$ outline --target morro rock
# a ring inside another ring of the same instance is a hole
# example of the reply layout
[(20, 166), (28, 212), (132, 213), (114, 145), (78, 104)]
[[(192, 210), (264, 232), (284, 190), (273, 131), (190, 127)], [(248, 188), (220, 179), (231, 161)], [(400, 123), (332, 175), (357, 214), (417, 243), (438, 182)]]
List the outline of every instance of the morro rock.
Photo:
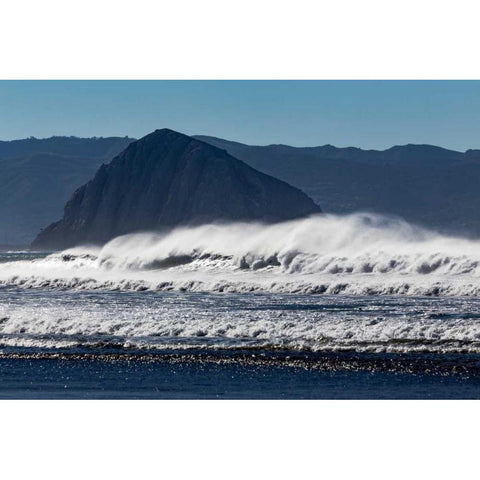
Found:
[(44, 229), (31, 244), (34, 249), (61, 249), (80, 244), (102, 244), (119, 235), (141, 231), (156, 231), (180, 225), (200, 224), (215, 221), (253, 221), (276, 222), (292, 219), (320, 212), (320, 208), (302, 191), (284, 182), (258, 171), (230, 155), (226, 151), (193, 138), (168, 129), (158, 130), (131, 144), (108, 164), (102, 165), (92, 180), (77, 190), (66, 204), (63, 218)]

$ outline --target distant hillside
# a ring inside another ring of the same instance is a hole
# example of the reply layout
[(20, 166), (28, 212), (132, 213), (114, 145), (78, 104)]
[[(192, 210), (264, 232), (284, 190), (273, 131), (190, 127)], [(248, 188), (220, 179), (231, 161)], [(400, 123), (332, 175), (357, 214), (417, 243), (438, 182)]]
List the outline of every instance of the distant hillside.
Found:
[(53, 137), (45, 140), (29, 139), (7, 142), (0, 142), (0, 245), (28, 246), (39, 230), (61, 216), (64, 204), (75, 189), (90, 179), (101, 164), (109, 161), (133, 140), (121, 137), (84, 139), (72, 137)]
[(89, 138), (67, 137), (56, 136), (44, 139), (37, 139), (33, 137), (18, 140), (6, 141), (0, 141), (0, 160), (22, 157), (38, 153), (48, 153), (66, 156), (82, 157), (111, 158), (125, 148), (133, 139), (126, 137), (97, 137)]
[(194, 136), (197, 138), (223, 149), (257, 169), (281, 179), (301, 189), (314, 199), (326, 213), (344, 213), (362, 210), (401, 216), (409, 221), (444, 232), (480, 236), (480, 150), (469, 150), (463, 153), (428, 145), (412, 145), (398, 146), (382, 151), (353, 148), (339, 148), (329, 145), (314, 147), (298, 148), (285, 145), (252, 146), (208, 136)]
[[(260, 171), (281, 179), (301, 189), (316, 201), (325, 212), (342, 213), (364, 210), (397, 215), (410, 221), (442, 231), (480, 236), (480, 150), (458, 152), (428, 145), (396, 146), (383, 151), (354, 148), (337, 148), (331, 145), (301, 148), (284, 145), (252, 146), (213, 137), (197, 136), (202, 140), (224, 150)], [(134, 139), (117, 137), (101, 138), (52, 137), (48, 139), (28, 139), (5, 142), (0, 141), (0, 245), (28, 245), (41, 228), (61, 217), (64, 205), (74, 190), (91, 179), (100, 165), (108, 162)]]
[(61, 249), (83, 243), (102, 244), (119, 235), (144, 230), (159, 230), (176, 226), (226, 220), (254, 220), (270, 222), (292, 219), (320, 212), (320, 208), (304, 193), (286, 183), (259, 172), (220, 149), (169, 129), (160, 129), (131, 144), (108, 165), (102, 165), (92, 180), (77, 190), (66, 205), (63, 218), (44, 229), (33, 242), (32, 248), (47, 249)]

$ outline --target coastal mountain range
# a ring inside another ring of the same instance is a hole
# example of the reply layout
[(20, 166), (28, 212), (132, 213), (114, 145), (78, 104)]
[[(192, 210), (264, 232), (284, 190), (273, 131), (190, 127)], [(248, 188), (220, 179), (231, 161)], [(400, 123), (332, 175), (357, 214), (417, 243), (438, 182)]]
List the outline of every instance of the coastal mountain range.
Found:
[[(259, 171), (284, 181), (306, 193), (327, 213), (350, 213), (356, 211), (366, 211), (402, 217), (408, 221), (442, 232), (475, 237), (480, 237), (480, 150), (455, 151), (428, 145), (413, 145), (395, 146), (386, 150), (364, 150), (352, 147), (340, 148), (329, 145), (314, 147), (294, 147), (286, 145), (255, 146), (208, 136), (193, 136), (198, 140), (221, 149)], [(136, 139), (122, 137), (96, 138), (52, 137), (48, 139), (28, 139), (0, 142), (0, 245), (28, 246), (41, 229), (60, 219), (66, 202), (71, 198), (74, 191), (91, 180), (102, 164), (107, 164)]]
[(253, 146), (212, 137), (196, 136), (204, 141), (223, 149), (257, 169), (281, 179), (302, 190), (321, 206), (324, 212), (342, 214), (363, 211), (401, 217), (409, 222), (447, 234), (480, 237), (480, 150), (455, 151), (429, 145), (411, 145), (395, 146), (386, 150), (364, 150), (357, 148), (339, 148), (329, 145), (301, 148), (284, 145)]
[(5, 142), (0, 141), (0, 245), (6, 248), (10, 246), (27, 247), (39, 231), (54, 220), (61, 217), (65, 203), (70, 197), (73, 191), (92, 178), (101, 164), (109, 161), (130, 143), (133, 139), (120, 137), (100, 138), (53, 137), (48, 139), (28, 139)]

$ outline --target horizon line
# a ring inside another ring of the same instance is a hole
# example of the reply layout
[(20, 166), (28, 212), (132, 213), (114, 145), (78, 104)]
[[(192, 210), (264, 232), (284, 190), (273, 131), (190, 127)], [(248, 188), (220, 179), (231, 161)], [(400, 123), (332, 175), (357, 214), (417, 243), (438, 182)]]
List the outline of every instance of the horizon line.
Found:
[[(214, 135), (200, 134), (191, 134), (193, 135), (183, 134), (193, 138), (200, 137), (205, 137), (251, 147), (272, 147), (279, 146), (302, 149), (309, 148), (315, 148), (332, 147), (336, 149), (355, 149), (367, 152), (384, 152), (392, 149), (396, 147), (406, 147), (410, 146), (421, 147), (431, 147), (462, 154), (472, 151), (480, 150), (480, 147), (476, 148), (472, 147), (462, 151), (439, 145), (428, 143), (411, 143), (395, 144), (383, 149), (373, 148), (363, 148), (352, 145), (344, 146), (338, 146), (331, 143), (311, 145), (304, 145), (300, 146), (284, 143), (256, 144), (247, 143), (220, 137)], [(137, 141), (159, 129), (155, 129), (141, 137), (138, 138), (127, 135), (90, 136), (64, 135), (52, 135), (48, 137), (39, 137), (31, 136), (5, 140), (0, 138), (0, 142), (6, 143), (11, 142), (15, 142), (27, 140), (48, 140), (54, 138), (73, 138), (85, 140), (96, 139), (121, 138), (127, 138), (133, 141)], [(179, 133), (183, 133), (173, 129), (166, 127), (165, 128)]]

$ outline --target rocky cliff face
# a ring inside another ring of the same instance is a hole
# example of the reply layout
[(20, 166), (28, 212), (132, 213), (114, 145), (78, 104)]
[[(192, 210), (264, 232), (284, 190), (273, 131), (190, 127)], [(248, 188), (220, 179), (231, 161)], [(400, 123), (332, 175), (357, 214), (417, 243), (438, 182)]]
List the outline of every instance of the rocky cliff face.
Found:
[(50, 225), (37, 236), (32, 245), (35, 249), (60, 249), (87, 243), (102, 244), (119, 235), (137, 231), (158, 230), (184, 224), (196, 224), (221, 220), (230, 221), (253, 220), (272, 222), (296, 218), (320, 212), (320, 208), (304, 193), (286, 183), (259, 172), (221, 149), (168, 129), (158, 130), (131, 144), (108, 165), (102, 165), (92, 180), (77, 190), (65, 207), (63, 219)]

